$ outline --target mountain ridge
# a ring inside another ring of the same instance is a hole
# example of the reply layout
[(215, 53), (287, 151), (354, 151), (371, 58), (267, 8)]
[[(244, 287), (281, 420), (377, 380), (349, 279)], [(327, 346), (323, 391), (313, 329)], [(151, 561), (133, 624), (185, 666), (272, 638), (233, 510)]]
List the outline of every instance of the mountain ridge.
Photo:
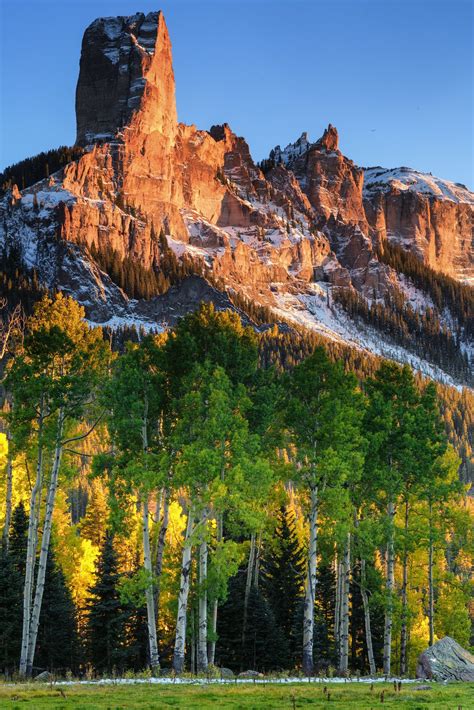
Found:
[[(169, 280), (163, 265), (180, 263), (178, 270), (203, 278), (224, 293), (232, 291), (274, 313), (276, 318), (300, 323), (331, 338), (399, 360), (415, 362), (415, 368), (440, 379), (464, 382), (418, 354), (386, 337), (359, 318), (350, 318), (336, 297), (340, 288), (357, 294), (370, 305), (392, 302), (401, 295), (424, 320), (434, 304), (378, 255), (391, 242), (416, 255), (429, 268), (467, 283), (473, 278), (472, 225), (474, 195), (458, 186), (451, 188), (458, 201), (448, 198), (447, 182), (407, 169), (360, 168), (339, 151), (337, 130), (330, 124), (321, 138), (312, 144), (305, 133), (282, 151), (278, 145), (259, 166), (253, 161), (247, 143), (225, 124), (204, 131), (177, 122), (171, 44), (162, 12), (96, 19), (84, 32), (76, 97), (77, 143), (85, 152), (42, 181), (21, 190), (13, 184), (1, 202), (0, 242), (5, 253), (15, 247), (25, 268), (35, 270), (42, 284), (68, 292), (84, 305), (90, 322), (108, 324), (120, 319), (151, 325), (164, 322), (160, 293), (144, 300), (131, 298), (99, 265), (105, 249), (123, 264), (134, 263)], [(436, 310), (438, 333), (447, 328), (466, 359), (468, 373), (473, 352), (471, 331), (448, 309)], [(174, 317), (170, 303), (167, 322)]]

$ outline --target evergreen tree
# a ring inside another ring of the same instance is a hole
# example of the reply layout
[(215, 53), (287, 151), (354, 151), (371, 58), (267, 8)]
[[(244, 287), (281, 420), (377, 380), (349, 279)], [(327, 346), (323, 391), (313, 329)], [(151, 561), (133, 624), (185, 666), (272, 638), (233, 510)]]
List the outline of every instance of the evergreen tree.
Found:
[(288, 668), (289, 649), (286, 639), (277, 624), (272, 610), (264, 595), (253, 585), (250, 591), (247, 610), (247, 632), (243, 640), (242, 627), (242, 620), (244, 616), (244, 601), (247, 572), (246, 568), (242, 568), (230, 581), (227, 599), (220, 608), (218, 621), (217, 664), (228, 667), (237, 672), (249, 669), (262, 671), (279, 670)]
[(23, 581), (25, 570), (26, 551), (27, 547), (28, 523), (28, 519), (23, 502), (20, 502), (15, 508), (13, 512), (9, 540), (9, 551), (15, 566)]
[(22, 502), (21, 503), (13, 510), (8, 549), (2, 547), (0, 551), (0, 668), (4, 674), (13, 672), (17, 666), (20, 653), (22, 620), (22, 609), (21, 600), (24, 576), (28, 519)]
[(44, 594), (38, 634), (35, 668), (42, 670), (46, 669), (64, 674), (68, 670), (73, 670), (77, 669), (79, 654), (76, 610), (62, 571), (56, 562), (53, 548), (47, 558)]
[(21, 599), (22, 581), (21, 576), (15, 566), (14, 559), (3, 545), (0, 549), (0, 672), (4, 674), (11, 674), (17, 665), (20, 652), (21, 636)]
[[(133, 604), (131, 602), (123, 606), (126, 648), (124, 651), (124, 662), (126, 667), (138, 671), (144, 670), (149, 664), (149, 647), (147, 617), (147, 609), (145, 604)], [(134, 572), (136, 574), (141, 568), (137, 562)]]
[(333, 564), (321, 564), (319, 569), (318, 582), (316, 587), (315, 604), (315, 630), (313, 650), (316, 667), (321, 671), (331, 665), (335, 665), (337, 660), (336, 656), (335, 639), (334, 633), (335, 613), (336, 581)]
[[(315, 598), (313, 653), (314, 664), (316, 670), (326, 672), (328, 667), (337, 665), (337, 656), (335, 642), (335, 614), (336, 578), (333, 565), (322, 562), (319, 567)], [(301, 629), (303, 625), (304, 611), (304, 599), (300, 598), (293, 622), (292, 636), (295, 640), (295, 658), (299, 662), (302, 655), (302, 640)]]
[(262, 574), (262, 589), (274, 615), (277, 626), (284, 633), (291, 655), (286, 666), (292, 666), (295, 659), (296, 648), (302, 646), (299, 642), (301, 634), (300, 629), (295, 629), (295, 620), (300, 606), (304, 591), (304, 582), (305, 564), (304, 555), (297, 537), (293, 512), (282, 507), (278, 516), (273, 545), (268, 549), (264, 560)]
[(97, 672), (111, 672), (115, 668), (122, 668), (124, 664), (124, 652), (125, 624), (126, 616), (120, 599), (119, 590), (120, 575), (118, 569), (118, 560), (114, 545), (114, 539), (112, 533), (107, 533), (100, 555), (97, 568), (97, 578), (94, 584), (89, 590), (91, 595), (87, 603), (88, 658)]

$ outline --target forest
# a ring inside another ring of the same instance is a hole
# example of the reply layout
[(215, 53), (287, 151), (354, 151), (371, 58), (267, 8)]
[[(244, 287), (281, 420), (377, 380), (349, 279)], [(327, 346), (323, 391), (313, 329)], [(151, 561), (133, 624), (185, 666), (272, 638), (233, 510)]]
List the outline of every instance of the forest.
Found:
[(419, 653), (447, 634), (467, 648), (472, 644), (472, 603), (473, 505), (468, 493), (471, 455), (465, 417), (473, 409), (467, 391), (457, 393), (415, 376), (409, 367), (324, 346), (319, 340), (272, 328), (261, 333), (243, 325), (238, 314), (205, 305), (181, 319), (173, 330), (114, 341), (110, 334), (86, 324), (83, 308), (68, 296), (41, 294), (27, 316), (18, 305), (3, 318), (1, 334), (4, 400), (1, 441), (0, 672), (6, 677), (31, 677), (46, 669), (58, 675), (90, 678), (141, 673), (210, 673), (216, 668), (313, 675), (413, 675)]
[(43, 152), (14, 164), (6, 167), (0, 174), (0, 195), (4, 194), (7, 190), (12, 188), (16, 184), (21, 191), (44, 179), (46, 179), (72, 161), (77, 159), (84, 154), (84, 149), (78, 146), (60, 146), (60, 147)]

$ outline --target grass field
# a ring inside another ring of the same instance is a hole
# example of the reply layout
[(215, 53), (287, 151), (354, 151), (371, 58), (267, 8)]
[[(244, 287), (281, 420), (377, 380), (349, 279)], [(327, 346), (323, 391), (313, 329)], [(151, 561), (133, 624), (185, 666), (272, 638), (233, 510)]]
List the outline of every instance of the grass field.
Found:
[(181, 709), (192, 708), (206, 709), (211, 708), (255, 709), (262, 708), (332, 708), (358, 710), (367, 710), (379, 708), (416, 709), (432, 708), (436, 710), (474, 710), (474, 684), (431, 685), (429, 690), (416, 690), (417, 685), (404, 684), (400, 693), (394, 691), (392, 684), (375, 684), (372, 690), (369, 684), (353, 682), (345, 684), (251, 684), (156, 685), (150, 684), (110, 685), (91, 684), (63, 686), (57, 685), (35, 684), (0, 685), (0, 709), (5, 710), (20, 710), (28, 707), (37, 710), (45, 708), (74, 708), (78, 710), (93, 710), (97, 709), (118, 710), (177, 708)]

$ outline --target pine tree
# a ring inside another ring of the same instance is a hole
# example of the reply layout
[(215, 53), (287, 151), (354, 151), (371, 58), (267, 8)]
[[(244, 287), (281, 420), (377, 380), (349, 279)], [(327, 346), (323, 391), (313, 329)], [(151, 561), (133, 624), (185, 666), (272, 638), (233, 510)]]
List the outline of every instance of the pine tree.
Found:
[(26, 546), (28, 523), (29, 522), (22, 502), (13, 510), (8, 549), (2, 547), (0, 554), (0, 668), (4, 674), (11, 673), (16, 669), (20, 654), (22, 619), (22, 608), (21, 601), (25, 567)]
[(0, 672), (4, 674), (11, 674), (17, 665), (20, 652), (21, 634), (21, 601), (22, 581), (21, 576), (15, 566), (13, 556), (3, 545), (0, 550)]
[(336, 663), (336, 653), (334, 633), (335, 613), (336, 582), (334, 566), (330, 564), (321, 564), (316, 589), (315, 631), (314, 640), (314, 655), (316, 667), (321, 670)]
[(218, 665), (225, 666), (237, 671), (252, 669), (261, 671), (280, 670), (288, 667), (289, 648), (285, 638), (278, 626), (271, 608), (264, 595), (253, 585), (248, 599), (246, 632), (243, 644), (242, 625), (247, 570), (244, 566), (230, 581), (227, 600), (220, 608), (218, 620), (218, 637), (216, 657)]
[[(313, 656), (316, 671), (327, 671), (328, 667), (337, 665), (337, 656), (335, 642), (335, 613), (336, 579), (333, 565), (322, 563), (319, 568), (318, 577), (318, 582), (316, 586), (314, 620)], [(295, 641), (295, 655), (297, 662), (302, 658), (302, 640), (301, 629), (303, 625), (304, 611), (304, 598), (300, 598), (294, 619), (292, 634)]]
[(275, 543), (265, 556), (262, 573), (262, 588), (274, 615), (276, 623), (283, 633), (288, 644), (292, 658), (288, 659), (287, 666), (292, 666), (301, 633), (295, 629), (295, 620), (304, 592), (304, 582), (305, 564), (304, 555), (298, 540), (295, 528), (294, 514), (288, 509), (282, 508), (279, 513), (275, 535)]
[[(124, 662), (126, 667), (138, 671), (146, 669), (149, 665), (149, 647), (147, 617), (147, 609), (145, 604), (138, 605), (131, 602), (123, 605), (124, 625), (124, 635), (126, 648), (124, 650)], [(134, 567), (134, 575), (142, 568), (138, 560)]]
[(98, 562), (96, 583), (89, 590), (91, 595), (87, 603), (88, 658), (97, 672), (111, 672), (115, 668), (121, 668), (124, 663), (124, 653), (123, 642), (125, 635), (125, 616), (119, 593), (119, 584), (120, 578), (117, 554), (114, 548), (114, 541), (112, 533), (107, 533)]
[(63, 573), (56, 562), (53, 548), (51, 549), (47, 559), (44, 594), (39, 626), (35, 667), (40, 670), (47, 670), (65, 673), (68, 669), (73, 671), (77, 668), (79, 655), (76, 610)]
[(13, 512), (9, 541), (9, 551), (15, 566), (23, 581), (25, 570), (26, 551), (27, 547), (28, 523), (28, 519), (23, 502), (20, 502), (15, 508)]

